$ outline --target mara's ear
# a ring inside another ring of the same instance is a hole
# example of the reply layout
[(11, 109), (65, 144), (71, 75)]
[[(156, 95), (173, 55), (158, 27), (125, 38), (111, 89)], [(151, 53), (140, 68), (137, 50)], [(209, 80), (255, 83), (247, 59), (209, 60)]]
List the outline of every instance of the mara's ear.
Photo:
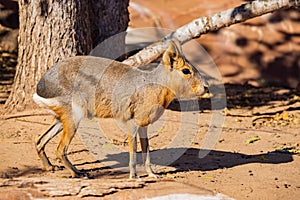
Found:
[(172, 70), (174, 66), (174, 61), (176, 61), (180, 58), (182, 54), (181, 51), (181, 47), (179, 41), (175, 40), (170, 40), (169, 45), (166, 51), (164, 52), (163, 57), (163, 64), (166, 66), (171, 67)]

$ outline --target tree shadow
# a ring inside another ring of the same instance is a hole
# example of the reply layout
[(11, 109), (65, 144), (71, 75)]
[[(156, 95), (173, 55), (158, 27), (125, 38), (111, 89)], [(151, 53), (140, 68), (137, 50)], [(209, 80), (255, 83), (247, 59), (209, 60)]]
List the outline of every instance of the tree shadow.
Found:
[(276, 101), (280, 102), (285, 101), (289, 102), (291, 104), (296, 103), (293, 99), (296, 93), (296, 91), (290, 88), (278, 85), (272, 85), (261, 87), (256, 87), (249, 84), (226, 84), (225, 86), (226, 90), (227, 108), (245, 108), (250, 110), (254, 108), (254, 107), (258, 107), (270, 105), (271, 106)]
[[(245, 108), (250, 110), (256, 107), (271, 105), (276, 101), (280, 102), (287, 101), (287, 105), (291, 105), (297, 102), (297, 99), (292, 98), (298, 93), (296, 91), (290, 88), (278, 85), (272, 85), (261, 87), (256, 87), (249, 84), (225, 84), (226, 100), (226, 104), (214, 105), (213, 109), (236, 108)], [(178, 111), (197, 111), (212, 110), (212, 98), (203, 98), (196, 101), (194, 100), (180, 100), (176, 99), (172, 101), (168, 108), (169, 110)], [(217, 101), (218, 97), (217, 96), (215, 100)], [(293, 108), (294, 110), (297, 108)]]
[(19, 169), (15, 167), (11, 168), (1, 171), (0, 172), (0, 178), (16, 178), (28, 175), (37, 174), (41, 174), (45, 172), (41, 169), (41, 168), (29, 166), (25, 166), (25, 168), (23, 169)]
[[(234, 42), (238, 53), (242, 49), (247, 49), (243, 52), (233, 56), (233, 51), (225, 49), (224, 53), (237, 59), (240, 57), (246, 57), (248, 61), (248, 65), (254, 66), (260, 74), (261, 78), (271, 83), (278, 83), (284, 86), (296, 87), (299, 83), (300, 71), (300, 61), (299, 63), (300, 53), (299, 49), (300, 43), (299, 41), (300, 35), (299, 29), (295, 27), (300, 21), (300, 14), (298, 9), (293, 8), (286, 10), (280, 10), (275, 12), (267, 18), (250, 22), (240, 23), (241, 29), (235, 31), (237, 37)], [(247, 14), (249, 11), (242, 5), (232, 12), (232, 18), (240, 12)], [(237, 73), (242, 73), (243, 71), (241, 66)], [(248, 34), (259, 34), (256, 37), (250, 36)], [(253, 33), (246, 32), (247, 30), (251, 32)], [(256, 29), (256, 32), (252, 31)]]
[(18, 12), (19, 8), (18, 7), (18, 2), (16, 1), (5, 0), (1, 0), (0, 5), (1, 16), (0, 17), (0, 23), (1, 25), (15, 29), (17, 29), (19, 26), (19, 19)]

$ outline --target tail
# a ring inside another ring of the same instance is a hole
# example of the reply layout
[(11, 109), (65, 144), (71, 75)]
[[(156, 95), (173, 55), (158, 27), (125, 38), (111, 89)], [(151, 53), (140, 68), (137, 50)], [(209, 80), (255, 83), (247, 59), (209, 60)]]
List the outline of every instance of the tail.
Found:
[(44, 98), (40, 96), (36, 93), (34, 93), (33, 98), (33, 99), (37, 105), (38, 104), (41, 107), (47, 109), (51, 114), (56, 116), (56, 112), (55, 114), (50, 108), (51, 107), (56, 107), (60, 105), (59, 101), (58, 101), (54, 98), (49, 98), (51, 99)]

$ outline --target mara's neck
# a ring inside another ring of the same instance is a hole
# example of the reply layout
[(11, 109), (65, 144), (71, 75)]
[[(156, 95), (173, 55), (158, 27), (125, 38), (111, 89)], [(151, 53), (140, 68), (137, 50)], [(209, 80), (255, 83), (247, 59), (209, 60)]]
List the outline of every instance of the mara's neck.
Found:
[(149, 73), (149, 80), (150, 80), (154, 83), (156, 83), (163, 86), (168, 87), (168, 75), (165, 68), (162, 64), (159, 64), (157, 67), (150, 72)]
[(159, 95), (161, 95), (163, 102), (160, 102), (161, 105), (166, 108), (167, 107), (168, 107), (172, 100), (176, 97), (175, 93), (171, 88), (169, 84), (169, 78), (170, 76), (166, 70), (166, 69), (161, 63), (160, 65), (150, 72), (147, 79), (151, 81), (149, 82), (159, 86), (160, 90)]

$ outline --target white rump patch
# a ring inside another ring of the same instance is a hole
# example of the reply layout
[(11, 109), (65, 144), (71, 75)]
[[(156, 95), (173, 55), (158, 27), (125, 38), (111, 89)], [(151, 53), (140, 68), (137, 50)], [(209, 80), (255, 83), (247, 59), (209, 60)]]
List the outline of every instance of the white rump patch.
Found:
[(41, 107), (47, 109), (47, 111), (51, 114), (55, 116), (57, 116), (55, 112), (54, 112), (50, 109), (48, 108), (51, 106), (58, 106), (60, 105), (59, 100), (58, 102), (55, 98), (47, 99), (40, 96), (36, 93), (34, 93), (33, 98), (33, 99), (37, 105), (38, 104)]

